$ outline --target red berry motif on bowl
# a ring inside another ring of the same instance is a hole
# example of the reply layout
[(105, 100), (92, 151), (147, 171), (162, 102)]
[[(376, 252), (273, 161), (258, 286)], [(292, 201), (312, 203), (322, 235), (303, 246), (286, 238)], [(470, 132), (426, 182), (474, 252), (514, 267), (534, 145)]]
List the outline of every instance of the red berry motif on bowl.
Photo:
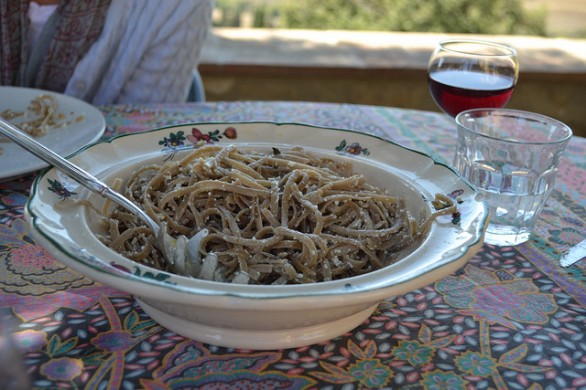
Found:
[(211, 144), (218, 142), (225, 137), (229, 139), (237, 139), (237, 130), (233, 127), (227, 127), (222, 133), (218, 129), (205, 133), (195, 127), (191, 129), (191, 134), (187, 134), (187, 139), (194, 145), (198, 145), (202, 143)]

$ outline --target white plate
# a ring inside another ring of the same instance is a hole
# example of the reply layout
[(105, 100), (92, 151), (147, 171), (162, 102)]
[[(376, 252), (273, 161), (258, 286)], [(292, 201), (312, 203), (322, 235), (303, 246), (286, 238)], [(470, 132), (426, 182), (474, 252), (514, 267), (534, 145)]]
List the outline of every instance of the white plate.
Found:
[[(0, 89), (0, 113), (8, 109), (20, 112), (26, 111), (32, 100), (42, 94), (51, 95), (55, 97), (58, 103), (58, 111), (63, 117), (62, 123), (67, 123), (66, 127), (54, 128), (49, 128), (46, 135), (35, 139), (65, 158), (81, 148), (100, 139), (105, 130), (105, 119), (99, 110), (87, 103), (72, 97), (57, 93), (35, 89), (16, 87), (1, 87)], [(36, 171), (47, 166), (48, 164), (34, 156), (17, 145), (4, 139), (0, 144), (0, 180)], [(18, 125), (19, 121), (15, 119), (13, 123)]]
[(348, 130), (322, 128), (296, 124), (254, 123), (207, 123), (175, 126), (147, 132), (126, 135), (85, 148), (70, 159), (109, 184), (116, 177), (124, 177), (132, 170), (148, 162), (162, 164), (166, 161), (178, 159), (202, 140), (221, 145), (235, 144), (245, 147), (282, 148), (298, 145), (311, 152), (351, 161), (356, 171), (362, 173), (370, 182), (406, 199), (406, 206), (413, 215), (429, 214), (435, 210), (431, 202), (437, 192), (458, 198), (458, 213), (437, 218), (422, 243), (394, 264), (364, 275), (334, 281), (300, 285), (275, 286), (241, 285), (207, 281), (174, 275), (138, 264), (106, 248), (96, 237), (96, 218), (84, 208), (64, 199), (89, 199), (98, 209), (103, 201), (52, 168), (37, 177), (25, 212), (34, 240), (59, 260), (94, 280), (133, 294), (147, 313), (162, 325), (180, 334), (197, 340), (228, 347), (260, 349), (290, 348), (327, 340), (355, 328), (371, 314), (382, 299), (402, 294), (432, 283), (463, 266), (481, 246), (488, 215), (486, 204), (477, 197), (477, 193), (449, 167), (422, 153), (407, 149), (378, 137)]

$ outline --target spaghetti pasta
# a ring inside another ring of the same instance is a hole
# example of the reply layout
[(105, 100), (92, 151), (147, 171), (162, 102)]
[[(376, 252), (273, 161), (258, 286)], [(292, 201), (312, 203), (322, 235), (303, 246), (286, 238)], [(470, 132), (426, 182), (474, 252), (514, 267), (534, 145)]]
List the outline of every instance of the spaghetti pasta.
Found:
[(57, 118), (58, 103), (54, 96), (42, 94), (35, 98), (31, 101), (27, 111), (14, 111), (9, 109), (1, 112), (0, 115), (8, 121), (13, 121), (16, 119), (20, 119), (19, 128), (32, 137), (39, 137), (45, 135), (48, 128), (56, 125), (59, 118)]
[[(343, 160), (315, 157), (298, 147), (283, 151), (276, 149), (271, 152), (243, 151), (235, 147), (205, 146), (196, 149), (181, 160), (160, 166), (143, 166), (130, 176), (125, 185), (125, 195), (138, 204), (155, 219), (166, 224), (171, 235), (198, 236), (196, 249), (183, 264), (167, 264), (153, 244), (155, 237), (134, 216), (119, 208), (113, 210), (108, 217), (108, 232), (103, 238), (107, 245), (130, 259), (175, 273), (215, 281), (257, 284), (288, 284), (309, 283), (340, 279), (373, 271), (395, 262), (398, 253), (418, 239), (431, 219), (419, 223), (406, 209), (404, 200), (367, 183), (362, 175), (352, 174), (351, 164)], [(448, 207), (442, 213), (455, 212)]]

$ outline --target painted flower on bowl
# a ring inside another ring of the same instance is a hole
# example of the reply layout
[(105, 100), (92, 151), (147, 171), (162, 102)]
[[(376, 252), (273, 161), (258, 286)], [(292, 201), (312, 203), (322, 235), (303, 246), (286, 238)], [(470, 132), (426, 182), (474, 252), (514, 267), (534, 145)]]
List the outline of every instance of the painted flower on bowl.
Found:
[(361, 155), (361, 154), (366, 156), (370, 155), (370, 151), (366, 148), (361, 146), (358, 142), (354, 142), (350, 144), (348, 144), (346, 140), (342, 140), (339, 145), (334, 149), (339, 152), (344, 152), (353, 155)]
[(159, 141), (158, 144), (171, 149), (176, 149), (176, 148), (184, 145), (185, 136), (183, 131), (179, 131), (176, 133), (171, 132), (168, 138), (166, 137)]

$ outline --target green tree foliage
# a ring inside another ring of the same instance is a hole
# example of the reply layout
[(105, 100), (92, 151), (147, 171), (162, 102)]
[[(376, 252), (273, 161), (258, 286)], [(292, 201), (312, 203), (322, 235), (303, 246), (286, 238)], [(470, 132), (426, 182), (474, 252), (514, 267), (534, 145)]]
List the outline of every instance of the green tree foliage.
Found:
[[(255, 27), (274, 27), (304, 29), (332, 29), (355, 30), (386, 31), (490, 34), (509, 34), (546, 35), (545, 17), (546, 13), (544, 9), (529, 11), (524, 8), (521, 0), (284, 0), (276, 2), (256, 3), (255, 20)], [(278, 19), (278, 26), (266, 24)]]

